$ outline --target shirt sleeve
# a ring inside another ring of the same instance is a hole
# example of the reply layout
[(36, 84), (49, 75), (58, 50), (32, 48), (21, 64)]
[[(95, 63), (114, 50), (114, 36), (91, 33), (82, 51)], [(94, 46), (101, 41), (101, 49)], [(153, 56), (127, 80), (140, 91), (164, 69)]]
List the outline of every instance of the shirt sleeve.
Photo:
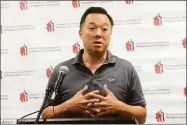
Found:
[(145, 107), (146, 106), (146, 102), (144, 96), (141, 84), (139, 77), (134, 67), (132, 69), (130, 81), (129, 80), (130, 85), (130, 89), (128, 95), (128, 104), (130, 105), (137, 106), (141, 106)]

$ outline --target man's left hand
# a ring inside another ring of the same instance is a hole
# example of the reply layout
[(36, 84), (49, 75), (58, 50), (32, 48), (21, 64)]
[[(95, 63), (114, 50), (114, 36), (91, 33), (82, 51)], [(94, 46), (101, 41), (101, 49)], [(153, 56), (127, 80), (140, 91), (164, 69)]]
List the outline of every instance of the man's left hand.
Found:
[(90, 97), (92, 97), (100, 100), (101, 101), (93, 104), (92, 103), (93, 108), (94, 106), (95, 108), (100, 110), (100, 112), (99, 112), (94, 116), (96, 117), (100, 117), (106, 115), (108, 115), (120, 112), (121, 105), (123, 105), (123, 102), (119, 101), (112, 92), (108, 89), (106, 85), (104, 85), (104, 90), (106, 94), (106, 97), (102, 96), (98, 94), (90, 94)]

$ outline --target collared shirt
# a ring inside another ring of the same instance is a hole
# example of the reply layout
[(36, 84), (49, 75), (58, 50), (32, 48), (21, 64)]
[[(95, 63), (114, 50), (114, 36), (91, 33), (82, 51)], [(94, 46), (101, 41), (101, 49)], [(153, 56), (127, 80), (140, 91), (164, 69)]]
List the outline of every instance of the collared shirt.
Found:
[(55, 67), (51, 76), (49, 80), (48, 86), (52, 85), (57, 80), (59, 72), (59, 68), (62, 66), (67, 66), (69, 70), (69, 71), (65, 77), (60, 88), (60, 94), (56, 97), (53, 105), (58, 105), (71, 98), (86, 85), (88, 85), (88, 89), (87, 93), (92, 91), (95, 90), (99, 90), (100, 94), (100, 95), (105, 96), (107, 96), (106, 95), (103, 89), (104, 84), (106, 84), (109, 90), (113, 92), (117, 99), (121, 101), (130, 105), (145, 106), (146, 106), (146, 104), (143, 93), (140, 81), (137, 73), (135, 69), (132, 64), (128, 61), (123, 59), (121, 59), (116, 56), (112, 55), (112, 54), (108, 49), (107, 54), (107, 58), (105, 62), (93, 73), (83, 64), (82, 57), (84, 51), (83, 49), (79, 51), (79, 52), (76, 56), (76, 57), (66, 61), (59, 64)]

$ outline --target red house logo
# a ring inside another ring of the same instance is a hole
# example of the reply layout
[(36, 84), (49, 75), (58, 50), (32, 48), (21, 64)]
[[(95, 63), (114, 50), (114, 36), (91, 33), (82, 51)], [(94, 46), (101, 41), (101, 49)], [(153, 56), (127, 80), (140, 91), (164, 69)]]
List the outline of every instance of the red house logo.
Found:
[(79, 0), (72, 0), (72, 4), (73, 8), (79, 8), (80, 7), (80, 3)]
[(125, 0), (126, 4), (132, 4), (133, 2), (133, 0)]
[(162, 25), (162, 16), (161, 18), (160, 14), (159, 14), (155, 16), (154, 19), (154, 24), (155, 26), (159, 26)]
[(28, 4), (26, 0), (21, 0), (20, 3), (20, 10), (24, 10), (28, 9), (27, 3)]
[(49, 66), (46, 70), (46, 76), (49, 78), (51, 76), (53, 69), (52, 65), (50, 68)]
[(183, 48), (186, 48), (186, 44), (187, 42), (185, 37), (182, 41), (182, 44)]
[(155, 73), (159, 74), (163, 73), (163, 64), (161, 64), (160, 60), (158, 63), (154, 65), (154, 67)]
[(126, 42), (126, 50), (129, 51), (134, 51), (134, 43), (130, 38), (130, 40)]
[(51, 19), (46, 25), (47, 32), (53, 32), (54, 30), (54, 24)]
[(184, 95), (187, 96), (187, 87), (185, 87), (184, 90)]
[(20, 47), (20, 52), (21, 56), (25, 56), (28, 55), (28, 49), (26, 45), (24, 43), (24, 45)]
[(75, 52), (75, 54), (79, 52), (80, 50), (80, 45), (77, 41), (74, 45), (73, 43), (72, 50), (74, 54)]
[(161, 109), (160, 112), (159, 110), (156, 114), (156, 121), (159, 122), (164, 122), (165, 120), (164, 111), (163, 113)]
[(27, 102), (28, 100), (28, 95), (25, 89), (24, 92), (20, 93), (20, 101), (23, 102)]

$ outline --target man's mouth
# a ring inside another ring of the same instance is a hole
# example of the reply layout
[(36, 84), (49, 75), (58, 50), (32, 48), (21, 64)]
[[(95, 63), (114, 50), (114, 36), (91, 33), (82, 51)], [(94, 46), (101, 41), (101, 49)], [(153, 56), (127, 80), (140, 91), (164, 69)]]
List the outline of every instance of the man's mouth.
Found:
[(101, 44), (103, 43), (99, 41), (95, 41), (94, 44)]

